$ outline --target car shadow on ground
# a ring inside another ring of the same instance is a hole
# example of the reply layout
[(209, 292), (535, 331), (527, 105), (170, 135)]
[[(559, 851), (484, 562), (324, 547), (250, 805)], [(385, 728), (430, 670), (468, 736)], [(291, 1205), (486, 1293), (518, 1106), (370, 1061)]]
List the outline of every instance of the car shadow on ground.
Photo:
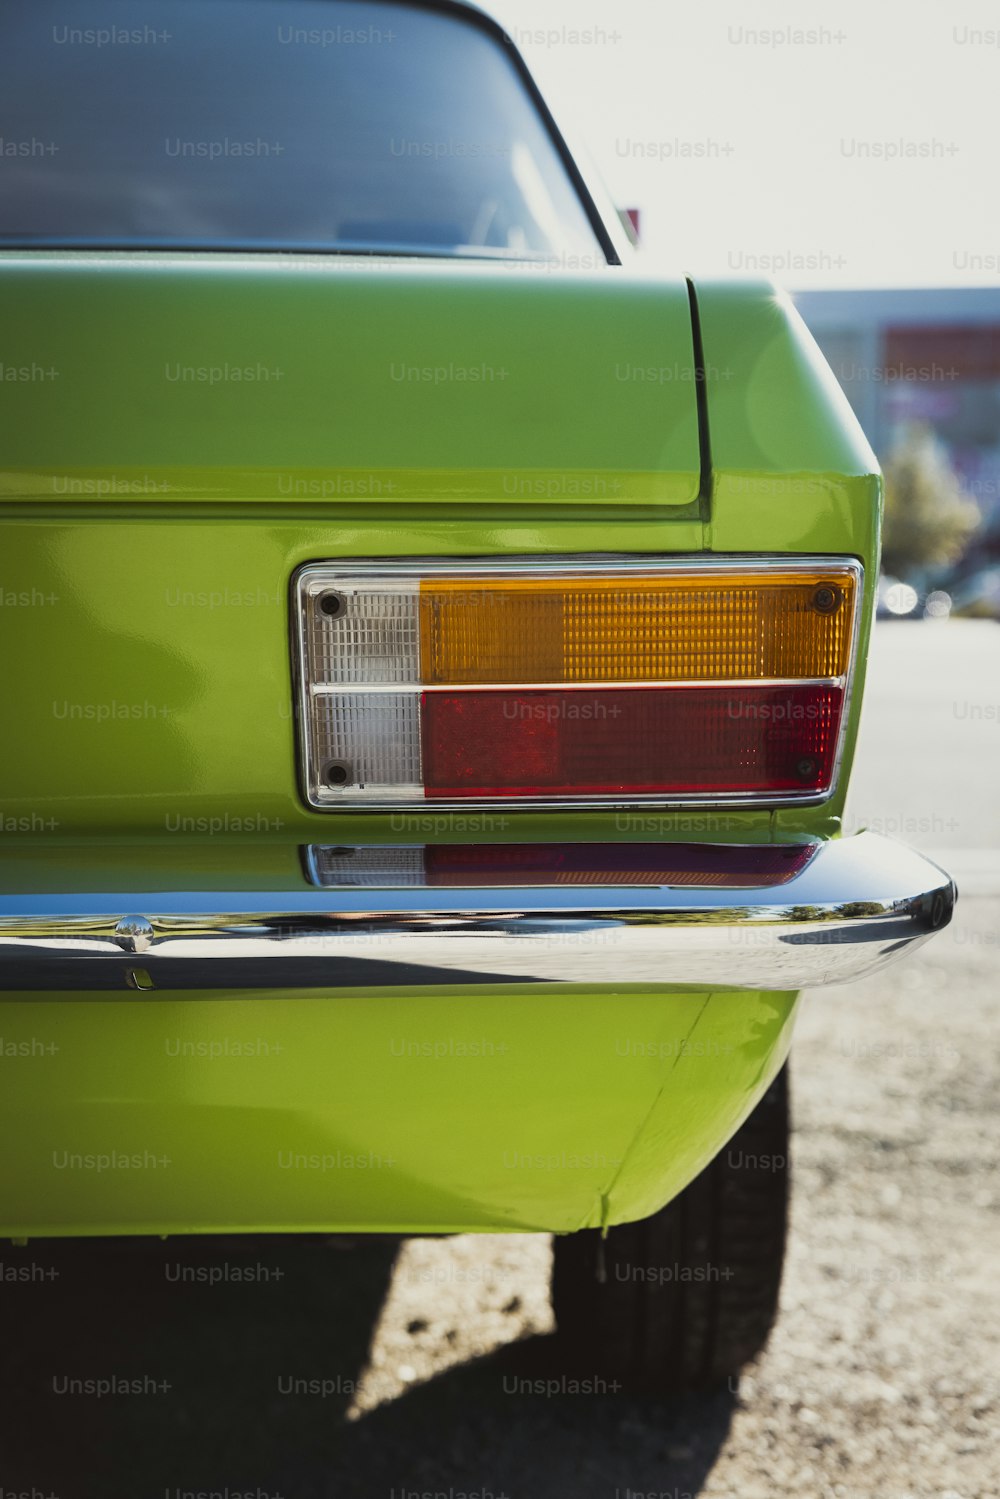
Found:
[(613, 1393), (568, 1393), (554, 1337), (531, 1337), (459, 1366), (354, 1419), (349, 1417), (392, 1275), (397, 1242), (369, 1238), (344, 1251), (318, 1239), (263, 1241), (257, 1251), (194, 1240), (131, 1244), (118, 1241), (45, 1241), (3, 1250), (0, 1289), (3, 1311), (0, 1476), (4, 1493), (24, 1490), (57, 1499), (183, 1499), (192, 1495), (265, 1499), (425, 1498), (519, 1499), (631, 1499), (653, 1493), (676, 1499), (697, 1495), (727, 1435), (736, 1397), (729, 1391), (667, 1403), (629, 1399)]

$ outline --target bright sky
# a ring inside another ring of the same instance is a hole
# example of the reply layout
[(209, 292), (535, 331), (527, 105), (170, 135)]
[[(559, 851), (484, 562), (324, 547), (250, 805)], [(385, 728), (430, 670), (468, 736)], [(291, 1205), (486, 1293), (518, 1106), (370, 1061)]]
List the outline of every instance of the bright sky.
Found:
[(671, 269), (704, 275), (768, 272), (790, 287), (1000, 285), (1000, 5), (979, 0), (841, 0), (837, 5), (785, 0), (699, 0), (685, 4), (653, 0), (481, 0), (515, 37), (560, 121), (582, 136), (618, 204), (641, 207), (646, 255)]

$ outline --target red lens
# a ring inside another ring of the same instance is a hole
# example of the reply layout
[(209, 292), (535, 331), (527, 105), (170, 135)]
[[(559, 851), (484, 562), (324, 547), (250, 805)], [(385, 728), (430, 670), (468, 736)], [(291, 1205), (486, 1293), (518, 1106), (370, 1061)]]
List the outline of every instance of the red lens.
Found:
[(819, 793), (831, 784), (844, 689), (827, 684), (605, 689), (584, 688), (513, 691), (429, 691), (422, 694), (421, 723), (425, 794), (428, 798), (551, 795), (774, 792)]

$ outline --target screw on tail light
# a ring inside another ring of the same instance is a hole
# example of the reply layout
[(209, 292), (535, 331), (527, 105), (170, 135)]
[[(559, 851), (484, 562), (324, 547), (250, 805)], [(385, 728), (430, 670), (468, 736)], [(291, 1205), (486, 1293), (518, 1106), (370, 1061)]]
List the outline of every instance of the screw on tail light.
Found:
[(318, 595), (317, 603), (321, 612), (328, 618), (337, 618), (346, 613), (347, 605), (344, 595), (333, 590), (327, 590)]
[(843, 595), (840, 589), (833, 585), (824, 584), (815, 590), (812, 600), (812, 606), (819, 614), (834, 614), (843, 601)]

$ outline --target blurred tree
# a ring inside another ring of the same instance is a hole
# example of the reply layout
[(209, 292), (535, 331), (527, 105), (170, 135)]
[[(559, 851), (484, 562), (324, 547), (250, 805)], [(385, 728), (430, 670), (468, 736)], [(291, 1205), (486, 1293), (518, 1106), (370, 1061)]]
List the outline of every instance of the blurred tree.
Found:
[(965, 493), (945, 449), (930, 427), (918, 423), (905, 427), (885, 466), (885, 515), (882, 568), (886, 573), (905, 578), (924, 568), (952, 563), (960, 557), (982, 519), (977, 504)]

